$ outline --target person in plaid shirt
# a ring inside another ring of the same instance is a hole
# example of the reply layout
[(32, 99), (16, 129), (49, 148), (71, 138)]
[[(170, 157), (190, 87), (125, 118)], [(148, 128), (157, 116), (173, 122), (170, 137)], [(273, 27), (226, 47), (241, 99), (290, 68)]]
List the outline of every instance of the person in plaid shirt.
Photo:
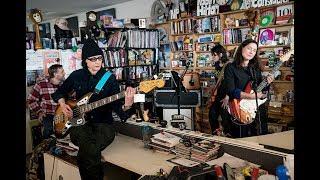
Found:
[(64, 80), (65, 76), (65, 73), (63, 68), (62, 65), (56, 64), (53, 65), (48, 68), (49, 77), (42, 80), (41, 80), (35, 84), (32, 90), (27, 99), (28, 104), (31, 111), (35, 112), (38, 116), (38, 120), (43, 124), (43, 138), (47, 139), (53, 132), (53, 119), (55, 111), (57, 107), (57, 103), (51, 98), (51, 94), (53, 94), (61, 84)]

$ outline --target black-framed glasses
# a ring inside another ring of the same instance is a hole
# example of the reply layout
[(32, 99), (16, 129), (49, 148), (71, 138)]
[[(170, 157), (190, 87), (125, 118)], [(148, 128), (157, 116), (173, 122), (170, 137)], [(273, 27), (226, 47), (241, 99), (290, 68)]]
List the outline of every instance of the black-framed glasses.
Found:
[(102, 61), (103, 60), (103, 56), (99, 55), (101, 56), (97, 56), (89, 57), (88, 59), (89, 61), (94, 62), (98, 60)]

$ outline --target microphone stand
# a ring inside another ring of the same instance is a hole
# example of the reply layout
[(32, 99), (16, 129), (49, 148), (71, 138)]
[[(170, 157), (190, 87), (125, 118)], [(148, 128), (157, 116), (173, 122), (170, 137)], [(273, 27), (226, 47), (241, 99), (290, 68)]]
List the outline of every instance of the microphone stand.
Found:
[[(176, 119), (177, 120), (183, 120), (181, 119), (185, 120), (184, 119), (183, 115), (181, 118), (180, 109), (180, 100), (181, 96), (180, 94), (182, 90), (181, 87), (182, 83), (182, 79), (183, 79), (189, 67), (189, 64), (186, 64), (186, 68), (184, 72), (181, 77), (182, 78), (177, 79), (177, 83), (176, 81), (174, 81), (176, 86), (176, 93), (175, 93), (177, 96), (177, 103), (178, 113), (175, 117), (175, 115), (172, 115), (172, 120)], [(184, 125), (181, 123), (179, 123), (179, 128), (181, 129), (185, 129), (185, 125)]]
[(252, 84), (252, 88), (255, 94), (256, 106), (256, 117), (258, 121), (258, 128), (257, 135), (258, 135), (262, 134), (261, 125), (260, 114), (258, 101), (257, 90), (257, 81), (256, 74), (253, 67), (249, 68), (251, 69), (251, 73), (253, 82)]

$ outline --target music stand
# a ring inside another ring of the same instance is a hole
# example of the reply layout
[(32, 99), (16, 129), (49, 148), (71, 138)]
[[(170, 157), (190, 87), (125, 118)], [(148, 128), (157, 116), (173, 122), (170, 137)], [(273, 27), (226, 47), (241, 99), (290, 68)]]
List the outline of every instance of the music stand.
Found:
[(172, 77), (175, 87), (175, 91), (176, 91), (175, 95), (177, 95), (177, 102), (178, 110), (178, 114), (176, 114), (172, 115), (172, 119), (171, 123), (173, 127), (178, 127), (180, 129), (185, 129), (186, 127), (184, 119), (184, 116), (180, 114), (180, 93), (183, 92), (181, 91), (186, 92), (186, 90), (182, 82), (182, 80), (188, 68), (188, 66), (186, 66), (186, 69), (184, 73), (181, 78), (179, 76), (177, 72), (173, 71), (171, 71)]

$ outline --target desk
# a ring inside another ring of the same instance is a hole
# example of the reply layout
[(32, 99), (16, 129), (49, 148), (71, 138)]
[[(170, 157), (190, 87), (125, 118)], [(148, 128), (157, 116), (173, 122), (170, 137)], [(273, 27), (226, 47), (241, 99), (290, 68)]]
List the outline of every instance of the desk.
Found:
[(141, 175), (152, 175), (158, 173), (161, 167), (163, 169), (168, 173), (171, 171), (175, 164), (165, 161), (172, 158), (176, 156), (172, 154), (165, 154), (146, 149), (144, 147), (142, 140), (134, 138), (120, 134), (118, 134), (115, 139), (107, 148), (102, 151), (102, 156), (103, 160), (111, 163), (131, 171)]
[(294, 150), (294, 130), (289, 130), (291, 131), (285, 131), (283, 132), (270, 134), (257, 136), (243, 138), (239, 138), (239, 140), (247, 141), (252, 142), (256, 142), (260, 144), (265, 145), (281, 148), (290, 150)]
[[(120, 167), (136, 173), (142, 175), (153, 175), (160, 171), (160, 167), (168, 173), (170, 173), (175, 164), (166, 161), (176, 156), (172, 154), (165, 154), (153, 151), (154, 150), (145, 149), (142, 140), (134, 138), (120, 134), (117, 134), (114, 141), (105, 149), (101, 152), (102, 156), (102, 161), (111, 163)], [(57, 157), (46, 153), (44, 154), (45, 174), (45, 179), (51, 179), (51, 175), (53, 179), (59, 179), (59, 176), (69, 180), (75, 180), (80, 179), (80, 176), (78, 168), (76, 164), (75, 158), (71, 157)]]

